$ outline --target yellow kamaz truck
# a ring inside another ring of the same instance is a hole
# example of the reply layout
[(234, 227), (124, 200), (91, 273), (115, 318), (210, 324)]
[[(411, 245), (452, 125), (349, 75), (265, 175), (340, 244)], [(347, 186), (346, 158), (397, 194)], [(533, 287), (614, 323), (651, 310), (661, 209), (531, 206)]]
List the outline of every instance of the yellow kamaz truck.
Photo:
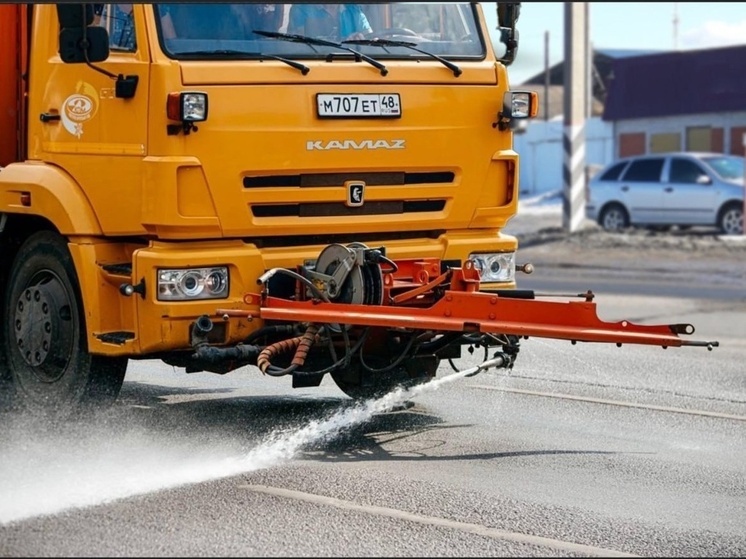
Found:
[(434, 377), (441, 361), (457, 359), (465, 346), (485, 351), (484, 367), (512, 367), (522, 338), (533, 336), (592, 342), (714, 346), (717, 342), (684, 342), (679, 335), (693, 332), (690, 325), (647, 326), (599, 321), (590, 292), (573, 301), (545, 300), (517, 287), (515, 271), (529, 272), (531, 266), (516, 264), (517, 239), (501, 232), (518, 207), (519, 157), (513, 149), (513, 124), (536, 114), (536, 93), (511, 90), (507, 68), (517, 53), (519, 3), (496, 3), (498, 48), (493, 47), (482, 6), (476, 2), (379, 2), (358, 4), (0, 4), (0, 397), (7, 408), (69, 412), (115, 401), (130, 359), (159, 359), (188, 371), (224, 373), (251, 365), (263, 374), (291, 378), (293, 386), (315, 386), (328, 373), (343, 392), (357, 399)]

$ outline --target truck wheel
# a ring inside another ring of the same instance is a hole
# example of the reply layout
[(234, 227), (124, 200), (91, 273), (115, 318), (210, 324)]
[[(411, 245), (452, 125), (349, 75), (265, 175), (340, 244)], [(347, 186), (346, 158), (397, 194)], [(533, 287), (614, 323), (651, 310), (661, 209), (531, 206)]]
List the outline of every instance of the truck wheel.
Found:
[(87, 350), (87, 337), (76, 273), (64, 238), (53, 232), (43, 231), (34, 234), (22, 245), (12, 265), (7, 286), (4, 315), (2, 319), (3, 358), (6, 362), (12, 406), (22, 411), (66, 416), (92, 408), (110, 405), (116, 398), (123, 383), (127, 365), (127, 358), (108, 358), (89, 354)]
[(365, 400), (378, 398), (386, 394), (394, 389), (398, 386), (407, 381), (406, 377), (390, 374), (376, 378), (366, 378), (359, 364), (351, 365), (343, 371), (335, 371), (331, 375), (338, 388), (346, 395), (355, 400)]
[[(358, 362), (351, 363), (346, 369), (335, 371), (331, 373), (332, 378), (341, 391), (354, 400), (363, 400), (379, 398), (399, 387), (411, 387), (429, 381), (435, 376), (439, 361), (428, 362), (426, 366), (420, 359), (412, 359), (411, 361), (390, 371), (376, 373), (368, 371)], [(371, 366), (381, 366), (385, 363), (378, 363), (370, 357)]]
[(741, 235), (744, 231), (744, 208), (743, 204), (737, 203), (732, 203), (723, 208), (719, 215), (718, 222), (718, 228), (723, 235)]

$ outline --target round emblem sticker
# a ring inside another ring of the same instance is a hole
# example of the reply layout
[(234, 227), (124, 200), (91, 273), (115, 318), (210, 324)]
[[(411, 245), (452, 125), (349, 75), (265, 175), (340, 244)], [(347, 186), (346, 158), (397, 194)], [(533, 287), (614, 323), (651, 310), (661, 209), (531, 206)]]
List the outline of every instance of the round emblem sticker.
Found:
[[(93, 117), (97, 109), (96, 102), (92, 97), (78, 92), (69, 96), (64, 102), (61, 116), (61, 120), (65, 129), (70, 133), (80, 139), (83, 134), (83, 124), (88, 120)], [(85, 90), (96, 91), (90, 86), (85, 87), (86, 83), (82, 88), (79, 84), (78, 90)]]

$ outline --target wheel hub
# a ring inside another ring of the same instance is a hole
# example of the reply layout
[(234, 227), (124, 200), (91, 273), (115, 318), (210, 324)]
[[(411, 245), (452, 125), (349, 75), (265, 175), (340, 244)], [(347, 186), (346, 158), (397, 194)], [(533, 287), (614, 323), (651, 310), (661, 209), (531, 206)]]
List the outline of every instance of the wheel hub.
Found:
[(47, 382), (57, 380), (62, 376), (69, 354), (69, 349), (73, 334), (70, 330), (71, 308), (64, 291), (57, 281), (51, 281), (27, 287), (21, 294), (16, 303), (13, 328), (15, 335), (16, 346), (21, 357), (29, 366), (33, 367), (38, 378)]

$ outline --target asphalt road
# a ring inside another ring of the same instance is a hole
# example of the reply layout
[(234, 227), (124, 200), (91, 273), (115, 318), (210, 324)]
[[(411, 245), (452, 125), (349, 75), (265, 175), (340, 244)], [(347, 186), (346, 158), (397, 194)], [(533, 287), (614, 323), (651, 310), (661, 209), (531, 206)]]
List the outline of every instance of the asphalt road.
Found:
[[(263, 377), (251, 368), (226, 375), (186, 374), (155, 361), (131, 363), (120, 402), (113, 409), (83, 425), (27, 425), (5, 417), (0, 439), (0, 555), (5, 556), (546, 556), (743, 556), (746, 548), (746, 411), (744, 305), (723, 305), (711, 301), (609, 296), (597, 301), (602, 319), (660, 323), (692, 321), (702, 336), (722, 342), (717, 349), (579, 344), (533, 338), (525, 341), (515, 368), (447, 382), (412, 399), (414, 407), (350, 412), (350, 402), (327, 378), (318, 389), (293, 389), (282, 379)], [(445, 364), (438, 378), (454, 378)], [(476, 354), (462, 366), (476, 364)]]
[(538, 294), (542, 293), (575, 295), (590, 290), (597, 296), (609, 294), (695, 299), (702, 299), (726, 302), (746, 298), (746, 286), (734, 283), (726, 284), (716, 283), (701, 275), (670, 272), (658, 272), (649, 276), (641, 275), (636, 271), (626, 272), (612, 269), (604, 270), (595, 270), (590, 274), (587, 269), (546, 267), (529, 276), (521, 276), (518, 280), (518, 288), (532, 290)]
[[(661, 324), (690, 323), (697, 327), (693, 339), (720, 342), (712, 352), (702, 347), (663, 348), (631, 345), (581, 344), (534, 338), (524, 340), (515, 368), (465, 377), (443, 364), (435, 381), (413, 397), (374, 402), (357, 409), (327, 377), (319, 388), (291, 389), (289, 380), (264, 377), (249, 367), (227, 375), (189, 374), (156, 361), (131, 362), (119, 402), (109, 411), (78, 424), (31, 424), (10, 416), (0, 417), (0, 556), (554, 556), (592, 556), (743, 557), (746, 546), (746, 300), (696, 289), (662, 276), (648, 277), (638, 289), (601, 269), (583, 269), (582, 274), (551, 269), (532, 278), (543, 277), (545, 289), (594, 288), (598, 313), (603, 320)], [(475, 353), (459, 362), (462, 370), (480, 363), (482, 356)], [(624, 296), (616, 293), (613, 285), (627, 286)]]

